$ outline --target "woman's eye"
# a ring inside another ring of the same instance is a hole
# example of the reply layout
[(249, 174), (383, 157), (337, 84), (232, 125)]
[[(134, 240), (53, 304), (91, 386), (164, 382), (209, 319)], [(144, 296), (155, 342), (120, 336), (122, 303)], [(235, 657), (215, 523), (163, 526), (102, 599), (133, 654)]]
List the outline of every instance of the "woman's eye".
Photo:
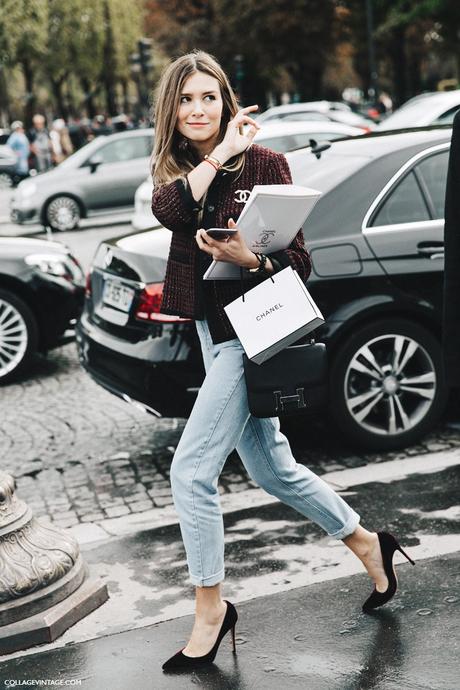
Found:
[[(180, 103), (187, 103), (191, 100), (190, 97), (186, 96), (182, 96), (180, 99)], [(209, 94), (205, 96), (204, 97), (203, 101), (204, 100), (210, 99), (212, 101), (216, 100), (216, 97), (214, 95), (210, 94)]]

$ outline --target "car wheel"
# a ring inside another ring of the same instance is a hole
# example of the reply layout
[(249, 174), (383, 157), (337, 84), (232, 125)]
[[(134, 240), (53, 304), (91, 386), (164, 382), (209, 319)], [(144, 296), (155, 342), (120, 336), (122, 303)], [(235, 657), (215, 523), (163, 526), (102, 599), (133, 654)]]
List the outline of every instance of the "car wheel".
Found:
[(55, 231), (67, 231), (72, 230), (77, 227), (81, 218), (81, 210), (78, 202), (74, 198), (63, 195), (53, 198), (48, 204), (45, 213), (45, 219), (47, 224)]
[(415, 323), (401, 319), (383, 319), (357, 328), (341, 347), (334, 357), (330, 375), (330, 401), (331, 413), (341, 431), (353, 441), (368, 449), (385, 451), (402, 447), (414, 443), (438, 421), (447, 402), (447, 386), (444, 378), (441, 346), (438, 340), (425, 328)]
[(0, 173), (0, 189), (8, 189), (12, 187), (13, 185), (13, 181), (12, 177), (8, 174), (3, 172), (4, 173)]
[(36, 351), (38, 340), (38, 328), (36, 320), (32, 312), (26, 303), (10, 291), (0, 289), (0, 384), (6, 382), (24, 370), (29, 363), (32, 355)]

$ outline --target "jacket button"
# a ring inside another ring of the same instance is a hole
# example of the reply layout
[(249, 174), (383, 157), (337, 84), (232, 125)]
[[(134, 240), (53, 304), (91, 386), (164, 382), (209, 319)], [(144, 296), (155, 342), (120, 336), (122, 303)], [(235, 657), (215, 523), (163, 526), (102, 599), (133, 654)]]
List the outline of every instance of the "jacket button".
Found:
[(214, 211), (215, 207), (213, 205), (209, 205), (207, 208), (210, 212)]

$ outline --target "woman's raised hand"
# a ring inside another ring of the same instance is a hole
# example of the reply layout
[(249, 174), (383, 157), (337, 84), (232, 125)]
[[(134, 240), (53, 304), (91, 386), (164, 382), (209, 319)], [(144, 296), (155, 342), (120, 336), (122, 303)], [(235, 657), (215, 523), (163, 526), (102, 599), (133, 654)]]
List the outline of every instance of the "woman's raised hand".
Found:
[[(248, 113), (258, 109), (258, 105), (252, 105), (239, 110), (235, 116), (228, 122), (225, 136), (221, 143), (214, 149), (213, 153), (219, 158), (218, 153), (222, 151), (227, 159), (240, 153), (247, 149), (253, 141), (255, 135), (260, 128), (260, 126), (254, 119), (250, 117)], [(250, 125), (248, 129), (243, 134), (243, 125)]]

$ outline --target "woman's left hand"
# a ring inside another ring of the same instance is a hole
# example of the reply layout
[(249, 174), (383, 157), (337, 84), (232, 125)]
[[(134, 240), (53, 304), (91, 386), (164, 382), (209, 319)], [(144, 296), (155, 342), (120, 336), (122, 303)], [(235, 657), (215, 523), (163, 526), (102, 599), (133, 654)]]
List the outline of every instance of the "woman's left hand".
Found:
[[(212, 256), (214, 260), (230, 262), (243, 267), (252, 267), (257, 266), (257, 259), (254, 254), (247, 246), (240, 232), (238, 231), (230, 236), (225, 240), (215, 240), (210, 237), (202, 227), (196, 233), (195, 238), (199, 248)], [(236, 228), (237, 226), (233, 219), (228, 220), (228, 228)]]

